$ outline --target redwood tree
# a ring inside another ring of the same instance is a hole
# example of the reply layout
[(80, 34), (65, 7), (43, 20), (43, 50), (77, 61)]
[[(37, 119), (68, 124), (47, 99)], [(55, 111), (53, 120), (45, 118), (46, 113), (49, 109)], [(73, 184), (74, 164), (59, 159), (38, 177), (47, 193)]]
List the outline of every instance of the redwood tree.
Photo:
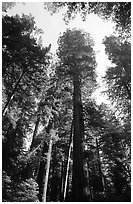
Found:
[(83, 112), (81, 92), (84, 84), (84, 79), (88, 78), (89, 83), (91, 82), (94, 87), (95, 81), (95, 74), (94, 69), (96, 64), (95, 59), (95, 55), (93, 49), (93, 41), (88, 33), (84, 33), (80, 30), (70, 30), (68, 29), (59, 39), (58, 43), (59, 47), (57, 53), (59, 59), (59, 63), (57, 67), (57, 75), (65, 78), (67, 77), (72, 82), (73, 86), (73, 121), (74, 125), (73, 146), (73, 163), (72, 194), (72, 201), (85, 201), (84, 188), (83, 162), (83, 144), (82, 146), (84, 135), (84, 131)]

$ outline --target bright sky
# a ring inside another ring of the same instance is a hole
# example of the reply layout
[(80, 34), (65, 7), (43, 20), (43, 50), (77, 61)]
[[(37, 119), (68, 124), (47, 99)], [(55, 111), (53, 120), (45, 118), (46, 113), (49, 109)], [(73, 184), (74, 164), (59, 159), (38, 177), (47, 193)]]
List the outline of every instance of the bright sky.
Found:
[[(21, 15), (22, 13), (27, 14), (31, 13), (33, 17), (34, 16), (37, 27), (42, 29), (45, 32), (42, 36), (44, 46), (48, 46), (50, 44), (52, 45), (51, 50), (51, 52), (55, 53), (58, 46), (57, 45), (57, 41), (60, 33), (64, 32), (67, 28), (80, 28), (91, 34), (91, 35), (95, 42), (95, 46), (94, 48), (97, 54), (96, 55), (96, 60), (98, 64), (97, 68), (98, 80), (99, 84), (101, 82), (100, 77), (105, 74), (106, 67), (110, 65), (110, 63), (107, 57), (104, 52), (104, 46), (102, 43), (104, 36), (108, 36), (113, 33), (113, 26), (115, 25), (109, 22), (105, 22), (95, 15), (93, 14), (89, 14), (85, 22), (82, 21), (80, 16), (78, 14), (74, 20), (72, 20), (67, 26), (65, 23), (62, 16), (63, 10), (59, 13), (53, 14), (55, 15), (50, 15), (49, 11), (44, 10), (43, 2), (25, 2), (24, 4), (22, 3), (16, 3), (18, 4), (7, 12), (8, 15), (13, 15), (17, 14)], [(97, 89), (97, 91), (94, 95), (98, 96), (98, 99), (99, 103), (103, 100), (105, 101), (105, 97), (104, 100), (103, 97), (99, 95), (99, 91)]]

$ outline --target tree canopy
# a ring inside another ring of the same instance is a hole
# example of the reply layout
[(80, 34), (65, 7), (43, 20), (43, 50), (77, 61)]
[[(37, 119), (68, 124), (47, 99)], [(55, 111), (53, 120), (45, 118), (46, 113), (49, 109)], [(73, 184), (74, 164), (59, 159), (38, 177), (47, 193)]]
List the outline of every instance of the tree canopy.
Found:
[(50, 3), (44, 3), (44, 8), (48, 9), (51, 13), (53, 13), (58, 12), (61, 8), (65, 7), (66, 9), (66, 11), (64, 19), (67, 22), (76, 16), (76, 14), (80, 13), (83, 20), (85, 20), (87, 15), (87, 14), (91, 13), (91, 12), (96, 14), (105, 19), (110, 19), (114, 21), (119, 28), (119, 26), (122, 27), (124, 29), (128, 27), (130, 30), (131, 20), (131, 2), (54, 2)]
[(107, 94), (113, 101), (117, 101), (120, 106), (121, 106), (123, 110), (126, 109), (130, 112), (129, 109), (130, 109), (131, 91), (131, 46), (130, 42), (124, 41), (126, 42), (121, 42), (119, 39), (114, 36), (109, 36), (111, 37), (106, 37), (106, 39), (104, 41), (105, 47), (105, 51), (113, 64), (113, 67), (109, 67), (106, 72), (106, 74), (104, 78), (108, 87), (108, 91)]

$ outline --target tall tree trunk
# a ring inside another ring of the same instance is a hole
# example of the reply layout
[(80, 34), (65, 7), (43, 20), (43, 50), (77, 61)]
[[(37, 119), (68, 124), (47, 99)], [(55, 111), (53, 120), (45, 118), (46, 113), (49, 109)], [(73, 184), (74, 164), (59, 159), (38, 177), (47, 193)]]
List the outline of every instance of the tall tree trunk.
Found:
[(100, 190), (105, 192), (105, 188), (104, 179), (101, 167), (101, 161), (99, 151), (99, 146), (97, 138), (96, 139), (96, 145), (98, 158), (98, 162), (99, 174), (101, 181), (101, 185), (102, 183), (101, 187), (103, 188)]
[[(37, 181), (39, 188), (39, 192), (38, 197), (40, 202), (42, 202), (42, 198), (44, 186), (43, 179), (45, 175), (45, 171), (46, 161), (45, 163), (44, 159), (42, 159), (41, 160), (39, 164), (39, 168), (37, 177)], [(44, 155), (47, 151), (48, 153), (48, 147), (46, 142), (44, 140), (43, 147), (41, 155), (41, 159), (42, 157), (44, 158)]]
[(72, 147), (72, 141), (73, 127), (73, 120), (72, 122), (71, 129), (70, 138), (68, 151), (67, 158), (67, 163), (65, 177), (64, 188), (63, 197), (63, 201), (65, 201), (67, 189), (68, 179), (69, 170), (70, 160), (71, 153)]
[(33, 150), (35, 140), (39, 126), (40, 118), (38, 115), (37, 119), (34, 130), (32, 138), (32, 141), (30, 147), (30, 151), (32, 151), (32, 148)]
[(84, 195), (83, 191), (84, 187), (84, 183), (83, 166), (83, 153), (82, 146), (84, 129), (83, 122), (82, 106), (81, 97), (80, 83), (78, 78), (77, 75), (74, 79), (74, 92), (73, 96), (74, 108), (74, 126), (73, 145), (73, 168), (72, 187), (72, 198), (74, 202), (83, 202), (84, 200)]
[(48, 182), (50, 167), (50, 162), (51, 158), (52, 148), (53, 141), (52, 140), (52, 135), (49, 142), (49, 148), (47, 156), (47, 157), (46, 172), (44, 186), (43, 194), (42, 198), (42, 202), (46, 202), (46, 198), (47, 190)]
[[(40, 118), (38, 115), (34, 130), (32, 138), (31, 146), (30, 147), (29, 154), (32, 152), (34, 145), (35, 140), (39, 126)], [(26, 166), (24, 180), (31, 178), (33, 176), (32, 173), (33, 175), (32, 169), (33, 169), (30, 162), (28, 161)]]
[[(45, 179), (44, 181), (45, 173), (45, 168), (46, 164), (44, 160), (41, 160), (40, 162), (39, 169), (37, 177), (37, 182), (39, 186), (39, 192), (38, 197), (40, 202), (41, 201), (42, 203), (44, 187)], [(48, 122), (48, 127), (47, 125), (46, 130), (46, 131), (48, 135), (52, 127), (52, 122), (49, 117)], [(42, 157), (44, 157), (44, 155), (47, 151), (48, 153), (48, 150), (47, 143), (44, 141), (42, 153)]]
[(86, 160), (84, 163), (84, 170), (85, 184), (84, 193), (85, 191), (85, 201), (90, 201), (91, 202), (93, 198), (92, 192), (90, 184), (91, 179), (90, 181), (90, 171), (88, 167), (88, 163)]
[(64, 159), (62, 159), (61, 169), (61, 173), (60, 186), (60, 192), (59, 199), (61, 203), (63, 200), (63, 195), (64, 187), (64, 183), (65, 175), (64, 177), (65, 169), (64, 171), (65, 167), (64, 169), (65, 163)]
[(16, 89), (17, 89), (19, 84), (23, 77), (25, 73), (25, 71), (23, 71), (20, 77), (16, 83), (16, 84), (13, 90), (12, 91), (12, 92), (9, 97), (5, 106), (3, 109), (2, 114), (2, 116), (4, 116), (7, 110), (8, 106), (10, 102), (13, 98), (15, 91), (16, 93)]
[(69, 170), (70, 160), (71, 151), (72, 147), (72, 142), (69, 148), (69, 152), (67, 164), (66, 174), (65, 181), (64, 191), (63, 200), (65, 201), (67, 189), (68, 179)]

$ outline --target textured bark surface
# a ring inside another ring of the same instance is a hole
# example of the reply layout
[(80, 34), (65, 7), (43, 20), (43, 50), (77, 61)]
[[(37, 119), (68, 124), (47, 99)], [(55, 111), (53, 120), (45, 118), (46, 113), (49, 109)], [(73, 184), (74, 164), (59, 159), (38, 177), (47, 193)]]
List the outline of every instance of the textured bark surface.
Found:
[(34, 130), (31, 144), (30, 149), (31, 152), (34, 146), (34, 143), (38, 130), (40, 119), (39, 115), (37, 118), (37, 119)]
[(96, 137), (96, 146), (97, 150), (98, 162), (99, 174), (101, 181), (101, 192), (103, 192), (104, 191), (105, 193), (105, 189), (104, 180), (102, 171), (101, 166), (101, 161), (99, 151), (99, 147), (98, 140)]
[[(36, 136), (37, 136), (37, 132), (39, 127), (40, 118), (38, 115), (34, 130), (32, 138), (32, 140), (29, 153), (31, 153), (33, 149)], [(33, 169), (31, 164), (29, 163), (31, 162), (27, 162), (25, 173), (25, 176), (24, 180), (28, 179), (32, 176), (33, 172)]]
[[(42, 198), (44, 186), (44, 182), (45, 172), (46, 163), (42, 158), (39, 165), (39, 169), (37, 177), (37, 181), (39, 188), (39, 192), (38, 197), (40, 202), (42, 202)], [(44, 154), (48, 151), (48, 147), (46, 142), (44, 141), (42, 152), (41, 158), (42, 157), (44, 157)]]
[(52, 149), (52, 143), (53, 145), (52, 137), (49, 142), (49, 148), (47, 156), (47, 157), (46, 172), (44, 186), (43, 194), (42, 198), (42, 202), (46, 202), (46, 197), (47, 191), (48, 181), (50, 168), (50, 164)]
[(63, 195), (64, 193), (63, 197), (64, 202), (65, 201), (67, 189), (68, 183), (69, 169), (70, 161), (71, 151), (72, 147), (72, 143), (71, 141), (69, 148), (69, 150), (67, 162), (67, 166), (65, 179), (64, 190), (64, 191)]
[(66, 197), (67, 190), (68, 184), (69, 172), (70, 160), (72, 148), (73, 142), (73, 122), (72, 120), (71, 129), (69, 143), (69, 145), (67, 155), (67, 161), (65, 169), (64, 178), (63, 193), (63, 201), (65, 201)]
[(83, 193), (84, 185), (83, 166), (83, 154), (82, 145), (83, 133), (84, 133), (82, 109), (81, 96), (80, 83), (77, 77), (74, 80), (74, 92), (73, 96), (74, 108), (74, 126), (73, 145), (73, 168), (72, 189), (72, 198), (73, 202), (77, 202), (84, 201), (84, 197)]

